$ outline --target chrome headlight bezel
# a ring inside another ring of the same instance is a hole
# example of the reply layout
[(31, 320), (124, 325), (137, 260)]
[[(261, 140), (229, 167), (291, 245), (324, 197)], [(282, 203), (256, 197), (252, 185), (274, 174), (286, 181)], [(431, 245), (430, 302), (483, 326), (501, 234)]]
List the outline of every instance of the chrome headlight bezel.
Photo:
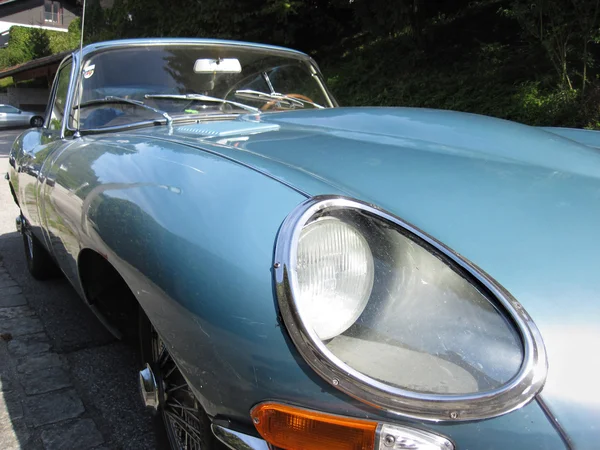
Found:
[[(541, 334), (528, 314), (516, 299), (483, 271), (426, 233), (397, 217), (374, 206), (349, 198), (337, 196), (318, 196), (309, 199), (297, 207), (285, 220), (278, 235), (275, 249), (274, 272), (278, 304), (283, 321), (294, 344), (308, 365), (330, 384), (341, 391), (367, 404), (402, 416), (431, 421), (467, 421), (495, 417), (517, 409), (530, 401), (544, 387), (547, 371), (547, 357)], [(415, 392), (389, 385), (365, 375), (346, 364), (329, 351), (313, 330), (303, 324), (294, 296), (294, 287), (289, 273), (294, 270), (299, 239), (303, 228), (315, 215), (332, 208), (356, 209), (378, 217), (397, 226), (412, 239), (441, 254), (455, 265), (461, 273), (496, 302), (497, 306), (514, 324), (523, 344), (523, 362), (517, 374), (501, 387), (475, 394), (448, 395)]]

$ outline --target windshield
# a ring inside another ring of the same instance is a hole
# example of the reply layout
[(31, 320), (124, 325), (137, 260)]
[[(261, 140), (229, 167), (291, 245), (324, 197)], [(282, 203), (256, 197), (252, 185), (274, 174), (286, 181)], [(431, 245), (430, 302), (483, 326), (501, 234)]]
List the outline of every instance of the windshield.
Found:
[(234, 46), (178, 45), (140, 46), (113, 49), (92, 55), (84, 61), (82, 81), (79, 92), (81, 96), (81, 107), (78, 112), (75, 101), (69, 126), (75, 130), (79, 119), (81, 130), (128, 125), (136, 122), (163, 119), (162, 113), (175, 120), (192, 116), (270, 111), (284, 111), (328, 107), (333, 104), (316, 69), (310, 62), (292, 53), (286, 55), (265, 49)]

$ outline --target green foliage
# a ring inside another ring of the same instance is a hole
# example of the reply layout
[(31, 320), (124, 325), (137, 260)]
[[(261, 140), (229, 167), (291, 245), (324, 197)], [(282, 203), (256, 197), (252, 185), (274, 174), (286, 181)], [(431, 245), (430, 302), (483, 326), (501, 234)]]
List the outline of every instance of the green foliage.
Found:
[(3, 89), (14, 85), (14, 81), (12, 77), (6, 77), (1, 79), (0, 80), (0, 89)]
[(0, 50), (0, 68), (4, 68), (27, 62), (34, 59), (58, 53), (76, 48), (79, 42), (80, 36), (80, 21), (77, 19), (71, 23), (67, 33), (36, 28), (16, 26), (11, 27), (8, 45), (6, 48)]
[[(425, 51), (419, 47), (410, 32), (377, 38), (367, 37), (354, 43), (353, 49), (335, 57), (331, 52), (328, 58), (322, 58), (321, 65), (330, 87), (342, 105), (371, 105), (440, 108), (483, 114), (535, 125), (582, 127), (597, 127), (600, 123), (600, 89), (591, 89), (583, 96), (580, 89), (562, 88), (558, 75), (542, 46), (522, 42), (518, 47), (514, 45), (516, 38), (507, 33), (515, 29), (517, 37), (520, 28), (509, 28), (515, 25), (514, 19), (498, 13), (497, 6), (491, 10), (480, 6), (427, 24)], [(456, 31), (466, 23), (481, 23), (482, 29), (471, 29), (473, 39), (468, 39), (467, 33)], [(492, 18), (498, 26), (497, 30), (490, 29), (489, 24)], [(596, 95), (595, 104), (590, 99), (593, 91)]]
[[(317, 58), (335, 95), (342, 105), (413, 106), (459, 110), (490, 115), (532, 124), (600, 128), (600, 0), (331, 0), (181, 0), (175, 3), (158, 0), (115, 0), (111, 8), (102, 9), (99, 0), (87, 0), (85, 42), (122, 38), (175, 36), (235, 39), (289, 46), (312, 54)], [(12, 28), (9, 46), (0, 52), (0, 68), (77, 47), (79, 40), (79, 20), (70, 25), (69, 33), (55, 33), (16, 27)]]
[(219, 38), (243, 40), (287, 45), (307, 51), (317, 51), (322, 48), (336, 43), (347, 34), (356, 32), (353, 15), (353, 9), (346, 0), (243, 0), (208, 0), (204, 1), (186, 0), (179, 2), (175, 7), (173, 3), (157, 0), (115, 0), (112, 8), (103, 10), (98, 6), (99, 0), (88, 2), (88, 13), (86, 19), (86, 41), (136, 37), (161, 37), (170, 36)]
[(102, 10), (97, 0), (88, 2), (86, 41), (133, 37), (166, 36), (204, 37), (244, 40), (290, 46), (314, 54), (319, 60), (331, 88), (342, 105), (415, 106), (458, 110), (490, 115), (537, 125), (551, 125), (596, 127), (600, 122), (600, 113), (589, 99), (594, 94), (600, 101), (600, 90), (589, 84), (599, 74), (596, 64), (596, 42), (600, 40), (598, 25), (598, 0), (455, 0), (451, 2), (440, 0), (245, 0), (182, 0), (177, 6), (158, 0), (115, 0), (113, 8)]
[(80, 31), (81, 23), (79, 17), (69, 24), (68, 33), (60, 32), (54, 32), (46, 30), (43, 31), (48, 31), (50, 54), (54, 54), (77, 48), (79, 46), (80, 38)]

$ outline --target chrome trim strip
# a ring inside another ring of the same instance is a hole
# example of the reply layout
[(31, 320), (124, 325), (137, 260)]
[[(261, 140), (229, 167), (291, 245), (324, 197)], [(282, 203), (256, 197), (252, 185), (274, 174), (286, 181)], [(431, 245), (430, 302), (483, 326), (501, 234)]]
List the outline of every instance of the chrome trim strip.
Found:
[[(49, 130), (49, 126), (51, 119), (51, 114), (53, 109), (58, 83), (58, 78), (57, 76), (67, 63), (72, 63), (71, 71), (69, 75), (69, 84), (65, 101), (65, 112), (68, 111), (67, 105), (69, 104), (70, 98), (70, 93), (72, 89), (72, 81), (74, 74), (76, 64), (73, 60), (73, 55), (67, 55), (61, 62), (58, 67), (54, 78), (48, 99), (47, 107), (46, 107), (44, 123), (42, 126), (43, 129)], [(63, 120), (61, 124), (60, 130), (60, 139), (64, 138), (65, 119), (63, 115)]]
[(258, 438), (220, 426), (212, 423), (211, 427), (213, 434), (223, 443), (232, 450), (269, 450), (269, 445), (262, 439)]
[(321, 71), (319, 66), (313, 58), (309, 58), (310, 66), (314, 71), (313, 75), (316, 79), (325, 96), (330, 107), (334, 108), (339, 106), (339, 104), (327, 86), (324, 82), (324, 78)]
[[(73, 53), (72, 57), (67, 57), (63, 61), (62, 65), (68, 63), (67, 58), (72, 58), (72, 63), (71, 72), (69, 80), (69, 85), (65, 102), (65, 107), (61, 127), (60, 138), (65, 140), (67, 128), (67, 125), (70, 120), (73, 110), (72, 106), (74, 99), (77, 84), (73, 83), (73, 79), (78, 78), (78, 74), (80, 71), (80, 62), (78, 53)], [(57, 87), (58, 89), (58, 79), (56, 79)]]
[[(303, 358), (320, 376), (337, 389), (367, 404), (402, 416), (430, 421), (467, 421), (495, 417), (517, 409), (531, 401), (544, 385), (547, 372), (547, 361), (545, 348), (539, 331), (520, 303), (486, 273), (423, 231), (399, 218), (376, 207), (353, 199), (337, 196), (316, 196), (302, 203), (285, 219), (278, 236), (275, 250), (274, 273), (278, 303), (282, 317), (290, 336)], [(313, 331), (305, 327), (294, 302), (292, 284), (289, 274), (295, 267), (296, 251), (301, 230), (314, 214), (329, 208), (348, 208), (361, 210), (396, 224), (415, 238), (443, 254), (492, 297), (514, 322), (521, 337), (524, 350), (524, 360), (519, 372), (506, 385), (491, 391), (465, 395), (440, 395), (416, 392), (393, 387), (371, 378), (347, 365), (330, 352)]]
[(548, 406), (542, 397), (542, 395), (537, 395), (535, 399), (545, 415), (551, 423), (553, 427), (559, 435), (564, 443), (567, 450), (571, 450), (576, 449), (571, 439), (565, 430), (559, 422), (557, 418)]
[(83, 55), (86, 56), (91, 53), (93, 53), (111, 48), (117, 48), (137, 46), (170, 45), (186, 45), (221, 46), (226, 46), (266, 51), (276, 55), (292, 56), (304, 60), (309, 60), (310, 58), (307, 54), (294, 49), (271, 45), (240, 41), (197, 38), (140, 38), (136, 39), (127, 39), (107, 41), (100, 42), (87, 45), (83, 48)]
[(386, 423), (379, 423), (376, 430), (376, 440), (375, 449), (382, 450), (386, 449), (393, 450), (436, 450), (440, 449), (445, 450), (455, 450), (456, 448), (453, 442), (441, 434), (412, 427), (403, 425), (394, 425)]

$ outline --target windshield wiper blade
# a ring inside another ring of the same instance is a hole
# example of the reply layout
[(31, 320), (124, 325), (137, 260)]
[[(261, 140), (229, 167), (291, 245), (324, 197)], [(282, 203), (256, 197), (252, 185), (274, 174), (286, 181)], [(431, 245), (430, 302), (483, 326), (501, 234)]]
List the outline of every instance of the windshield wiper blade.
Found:
[(113, 103), (114, 104), (127, 104), (141, 107), (156, 113), (160, 115), (167, 120), (167, 124), (171, 124), (173, 120), (171, 116), (168, 113), (152, 107), (143, 103), (143, 102), (137, 100), (129, 99), (113, 96), (106, 96), (106, 97), (99, 99), (92, 100), (75, 105), (73, 109), (82, 108), (96, 105)]
[(302, 107), (306, 104), (309, 104), (319, 109), (325, 109), (322, 105), (300, 98), (292, 97), (277, 92), (269, 93), (248, 89), (243, 89), (241, 90), (236, 90), (235, 93), (236, 97), (254, 100), (273, 101), (286, 102), (291, 105)]
[(153, 99), (172, 99), (193, 100), (229, 104), (237, 107), (251, 112), (260, 114), (261, 111), (257, 108), (247, 105), (233, 101), (216, 97), (209, 96), (201, 94), (146, 94), (144, 98)]

